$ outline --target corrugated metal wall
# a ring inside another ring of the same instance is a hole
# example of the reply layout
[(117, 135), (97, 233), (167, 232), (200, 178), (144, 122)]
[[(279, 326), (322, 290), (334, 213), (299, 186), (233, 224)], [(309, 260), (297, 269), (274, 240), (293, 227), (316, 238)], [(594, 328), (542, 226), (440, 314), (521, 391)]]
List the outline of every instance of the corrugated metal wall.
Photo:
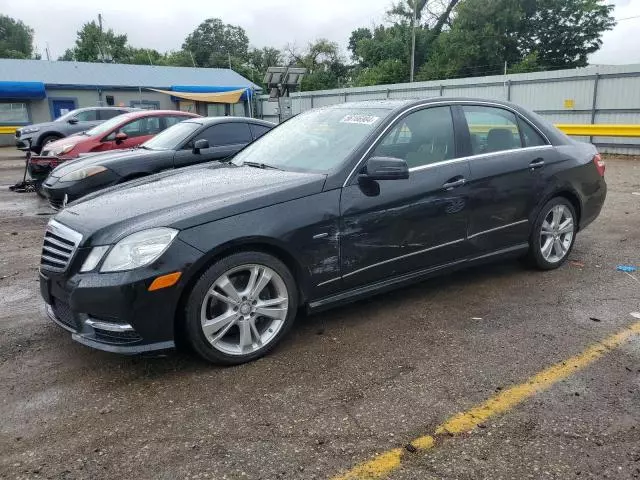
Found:
[[(472, 97), (509, 100), (534, 110), (554, 123), (595, 124), (640, 124), (640, 65), (623, 65), (619, 66), (591, 66), (586, 68), (532, 73), (423, 82), (307, 92), (291, 94), (292, 110), (294, 115), (310, 109), (344, 102), (383, 99), (416, 99), (442, 96), (449, 97)], [(599, 145), (603, 152), (640, 154), (640, 139), (626, 138), (594, 137), (592, 142)], [(258, 111), (265, 120), (278, 122), (278, 102), (269, 102), (267, 96), (260, 96)], [(577, 138), (588, 142), (588, 138)]]

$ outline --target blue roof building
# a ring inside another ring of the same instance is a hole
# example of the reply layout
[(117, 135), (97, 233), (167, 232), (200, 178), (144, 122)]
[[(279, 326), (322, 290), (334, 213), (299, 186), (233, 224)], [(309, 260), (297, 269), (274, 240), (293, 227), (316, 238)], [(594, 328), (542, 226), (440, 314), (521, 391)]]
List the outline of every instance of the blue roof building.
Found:
[[(255, 92), (261, 88), (231, 69), (215, 68), (167, 67), (163, 66), (9, 59), (0, 59), (0, 135), (0, 144), (4, 143), (2, 137), (13, 133), (12, 127), (54, 120), (64, 112), (76, 108), (94, 106), (124, 106), (154, 109), (177, 109), (191, 111), (204, 115), (250, 115), (249, 101)], [(184, 92), (211, 93), (245, 90), (236, 104), (193, 101), (184, 97)], [(149, 89), (176, 92), (170, 95)]]

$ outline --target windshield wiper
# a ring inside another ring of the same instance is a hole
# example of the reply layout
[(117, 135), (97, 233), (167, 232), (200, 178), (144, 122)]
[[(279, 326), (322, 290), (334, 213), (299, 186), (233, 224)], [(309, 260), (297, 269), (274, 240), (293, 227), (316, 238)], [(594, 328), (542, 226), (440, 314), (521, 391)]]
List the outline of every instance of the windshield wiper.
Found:
[(244, 160), (243, 165), (247, 165), (252, 167), (264, 169), (272, 169), (281, 171), (284, 170), (280, 168), (275, 166), (263, 163), (257, 162), (245, 161)]

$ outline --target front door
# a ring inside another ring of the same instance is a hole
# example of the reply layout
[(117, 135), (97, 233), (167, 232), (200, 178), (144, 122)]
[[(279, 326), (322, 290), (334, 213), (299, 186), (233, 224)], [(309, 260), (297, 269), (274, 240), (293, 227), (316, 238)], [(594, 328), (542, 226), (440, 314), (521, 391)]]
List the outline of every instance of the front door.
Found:
[[(174, 158), (174, 163), (176, 168), (185, 166), (196, 163), (200, 163), (213, 160), (221, 160), (232, 156), (253, 140), (247, 122), (230, 122), (228, 123), (222, 123), (211, 126), (197, 134), (187, 143), (183, 149), (177, 152)], [(209, 144), (209, 148), (200, 150), (197, 154), (193, 150), (193, 143), (200, 139), (206, 139)]]
[(75, 109), (76, 105), (75, 101), (71, 100), (67, 100), (61, 99), (60, 100), (52, 99), (51, 102), (52, 102), (53, 118), (56, 119), (65, 114)]
[(503, 108), (477, 105), (464, 105), (460, 107), (468, 127), (471, 151), (470, 166), (471, 174), (468, 185), (470, 189), (470, 211), (468, 237), (473, 251), (478, 254), (499, 250), (527, 242), (531, 227), (529, 215), (534, 210), (544, 186), (543, 170), (554, 150), (535, 129), (511, 111)]
[(400, 120), (375, 148), (371, 156), (391, 156), (404, 159), (410, 168), (409, 180), (360, 181), (356, 179), (343, 189), (341, 201), (341, 264), (344, 286), (352, 287), (385, 279), (412, 271), (429, 269), (463, 260), (467, 252), (466, 240), (468, 192), (465, 183), (470, 174), (467, 159), (456, 160), (456, 145), (451, 110), (448, 106), (426, 108), (409, 114)]

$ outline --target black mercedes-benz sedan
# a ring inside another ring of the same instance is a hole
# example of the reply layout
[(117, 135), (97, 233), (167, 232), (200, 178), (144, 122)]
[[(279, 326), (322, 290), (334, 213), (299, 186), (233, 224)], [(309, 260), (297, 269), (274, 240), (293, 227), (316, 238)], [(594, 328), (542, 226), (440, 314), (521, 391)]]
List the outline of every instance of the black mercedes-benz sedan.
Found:
[(593, 145), (576, 142), (533, 113), (510, 103), (485, 100), (436, 98), (427, 100), (348, 103), (307, 111), (278, 126), (237, 154), (231, 162), (216, 162), (163, 173), (126, 183), (69, 205), (50, 221), (45, 233), (40, 270), (40, 286), (50, 318), (85, 345), (112, 352), (133, 353), (174, 347), (176, 339), (185, 340), (205, 359), (226, 365), (254, 360), (271, 350), (290, 329), (300, 307), (313, 311), (402, 286), (439, 273), (495, 259), (524, 256), (540, 269), (555, 269), (566, 261), (578, 233), (597, 217), (605, 199), (604, 164)]
[(71, 161), (65, 162), (52, 171), (43, 183), (42, 192), (49, 200), (52, 207), (57, 210), (63, 205), (103, 188), (162, 171), (214, 160), (220, 160), (231, 156), (274, 127), (273, 123), (256, 119), (240, 117), (213, 117), (209, 118), (196, 118), (175, 124), (138, 147), (132, 149), (93, 154)]

